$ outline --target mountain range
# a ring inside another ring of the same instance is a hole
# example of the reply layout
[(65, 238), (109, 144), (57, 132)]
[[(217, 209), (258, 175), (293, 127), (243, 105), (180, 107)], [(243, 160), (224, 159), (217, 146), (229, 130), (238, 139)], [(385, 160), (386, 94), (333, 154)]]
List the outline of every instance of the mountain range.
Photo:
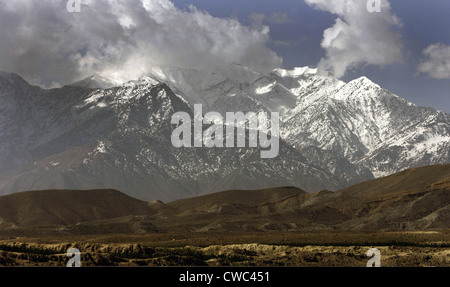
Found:
[[(361, 182), (386, 176), (409, 168), (450, 163), (450, 115), (430, 108), (419, 107), (386, 90), (364, 77), (346, 83), (328, 75), (321, 75), (314, 69), (306, 67), (289, 70), (277, 69), (267, 74), (261, 74), (239, 65), (230, 65), (229, 70), (158, 69), (144, 77), (117, 86), (100, 77), (93, 76), (79, 82), (59, 88), (45, 89), (31, 85), (17, 74), (0, 72), (0, 194), (5, 195), (30, 190), (64, 189), (69, 190), (98, 189), (116, 189), (140, 200), (160, 200), (169, 201), (227, 190), (252, 190), (286, 186), (294, 186), (309, 193), (324, 190), (339, 190)], [(279, 156), (273, 159), (260, 159), (260, 148), (174, 148), (171, 143), (171, 135), (175, 126), (171, 124), (172, 114), (182, 111), (193, 115), (193, 104), (203, 104), (204, 111), (229, 112), (279, 112), (281, 133)]]
[(78, 234), (138, 234), (159, 233), (163, 234), (201, 232), (323, 231), (391, 231), (438, 230), (447, 228), (450, 221), (450, 164), (405, 170), (390, 176), (365, 182), (334, 192), (324, 190), (313, 193), (308, 193), (296, 187), (283, 187), (259, 190), (232, 190), (168, 202), (156, 201), (147, 202), (136, 199), (115, 190), (46, 190), (22, 192), (0, 197), (0, 229), (4, 235), (11, 234), (71, 235)]

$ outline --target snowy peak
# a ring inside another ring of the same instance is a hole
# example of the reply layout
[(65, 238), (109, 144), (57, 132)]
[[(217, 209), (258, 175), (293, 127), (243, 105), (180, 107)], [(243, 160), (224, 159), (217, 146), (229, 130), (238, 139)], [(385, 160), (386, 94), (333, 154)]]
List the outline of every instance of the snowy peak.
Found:
[(348, 83), (358, 83), (363, 86), (375, 86), (380, 87), (379, 85), (375, 83), (367, 77), (366, 76), (362, 76), (354, 80)]
[(297, 67), (290, 70), (282, 69), (275, 69), (272, 73), (279, 75), (277, 76), (284, 77), (297, 78), (303, 76), (307, 77), (311, 76), (316, 75), (318, 71), (316, 68), (304, 67)]
[(74, 83), (68, 86), (81, 87), (92, 89), (105, 89), (110, 88), (116, 86), (111, 82), (105, 78), (95, 74), (88, 77), (78, 82)]
[[(45, 90), (31, 86), (16, 74), (0, 73), (0, 193), (53, 187), (73, 189), (116, 188), (140, 198), (172, 199), (226, 189), (264, 188), (274, 186), (296, 186), (309, 191), (324, 189), (334, 190), (363, 181), (413, 167), (450, 162), (450, 115), (430, 109), (418, 107), (384, 89), (364, 76), (346, 83), (328, 75), (321, 75), (313, 68), (277, 69), (266, 74), (260, 74), (240, 65), (230, 65), (229, 70), (157, 69), (146, 76), (120, 85), (104, 88), (105, 80), (96, 76), (90, 77), (76, 84), (57, 89)], [(170, 143), (173, 126), (170, 119), (175, 112), (182, 111), (192, 115), (194, 104), (203, 104), (203, 111), (232, 112), (279, 112), (281, 132), (279, 157), (270, 161), (260, 161), (259, 150), (250, 148), (177, 149)]]
[(346, 100), (350, 98), (360, 98), (367, 97), (371, 98), (379, 96), (387, 93), (383, 93), (383, 89), (378, 85), (366, 77), (364, 76), (351, 81), (343, 85), (336, 93), (334, 98), (341, 100)]
[(236, 96), (241, 96), (246, 97), (246, 89), (248, 85), (257, 79), (260, 75), (252, 70), (240, 65), (230, 64), (227, 69), (215, 70), (203, 69), (205, 70), (174, 68), (159, 68), (154, 70), (149, 76), (159, 81), (167, 84), (175, 93), (180, 95), (192, 106), (196, 104), (203, 104), (205, 113), (218, 103), (222, 101), (225, 96), (229, 98)]

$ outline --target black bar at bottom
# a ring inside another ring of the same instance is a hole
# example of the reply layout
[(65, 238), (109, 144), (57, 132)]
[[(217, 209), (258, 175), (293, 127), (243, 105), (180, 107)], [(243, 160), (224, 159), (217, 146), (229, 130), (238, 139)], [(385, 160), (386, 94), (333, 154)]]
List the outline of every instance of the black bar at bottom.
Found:
[(340, 286), (336, 284), (345, 284), (342, 286), (366, 286), (374, 284), (383, 287), (387, 284), (391, 286), (415, 286), (420, 282), (436, 283), (441, 282), (448, 282), (450, 268), (356, 268), (330, 268), (326, 267), (308, 268), (284, 267), (201, 267), (197, 268), (185, 267), (84, 267), (78, 268), (52, 267), (1, 267), (0, 276), (3, 282), (12, 282), (16, 285), (21, 286), (35, 285), (39, 282), (46, 286), (51, 285), (59, 286), (71, 283), (80, 286), (129, 286), (142, 282), (144, 286), (235, 286), (311, 286), (311, 281), (316, 286)]

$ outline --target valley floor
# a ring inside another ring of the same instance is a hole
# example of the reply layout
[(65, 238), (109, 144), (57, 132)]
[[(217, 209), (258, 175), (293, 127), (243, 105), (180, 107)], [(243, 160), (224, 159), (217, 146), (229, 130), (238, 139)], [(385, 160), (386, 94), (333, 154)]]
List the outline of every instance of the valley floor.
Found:
[(381, 266), (390, 267), (426, 267), (431, 266), (450, 267), (450, 229), (433, 231), (391, 232), (364, 233), (360, 232), (331, 232), (309, 233), (286, 232), (250, 233), (207, 233), (124, 235), (56, 236), (22, 237), (0, 236), (0, 266), (65, 266), (70, 258), (65, 254), (71, 247), (81, 250), (81, 266), (246, 266), (345, 267), (364, 267), (370, 258), (365, 255), (370, 248), (379, 248), (381, 255)]

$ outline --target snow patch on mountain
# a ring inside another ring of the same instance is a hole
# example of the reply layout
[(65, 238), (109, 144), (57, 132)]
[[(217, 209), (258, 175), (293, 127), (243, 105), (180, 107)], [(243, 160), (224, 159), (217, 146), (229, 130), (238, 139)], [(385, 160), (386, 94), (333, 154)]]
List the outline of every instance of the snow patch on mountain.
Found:
[[(50, 187), (82, 189), (87, 188), (116, 188), (136, 197), (146, 199), (174, 199), (226, 189), (247, 189), (293, 185), (312, 192), (321, 189), (332, 190), (413, 167), (450, 162), (450, 116), (443, 112), (417, 106), (386, 90), (365, 76), (346, 83), (330, 76), (318, 74), (316, 69), (305, 67), (287, 70), (277, 69), (267, 74), (260, 74), (238, 65), (231, 65), (227, 71), (184, 69), (156, 69), (149, 75), (120, 85), (100, 88), (90, 81), (57, 89), (45, 90), (30, 85), (16, 74), (0, 72), (0, 194)], [(224, 116), (226, 112), (279, 112), (281, 133), (279, 158), (266, 161), (259, 159), (260, 150), (248, 148), (176, 149), (171, 144), (171, 134), (174, 128), (170, 119), (175, 112), (182, 111), (192, 114), (194, 104), (203, 104), (203, 112), (216, 111)]]

